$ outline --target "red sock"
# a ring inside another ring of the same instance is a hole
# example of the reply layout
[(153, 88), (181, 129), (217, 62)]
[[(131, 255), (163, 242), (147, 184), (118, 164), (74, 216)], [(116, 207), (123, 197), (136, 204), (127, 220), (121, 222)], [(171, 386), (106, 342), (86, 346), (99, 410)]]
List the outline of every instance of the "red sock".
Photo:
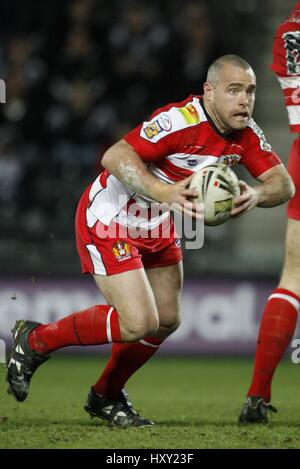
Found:
[(29, 334), (29, 346), (38, 352), (46, 354), (60, 348), (71, 345), (89, 345), (104, 344), (110, 342), (116, 342), (121, 341), (121, 337), (118, 314), (116, 310), (112, 307), (107, 305), (96, 305), (82, 311), (76, 312), (62, 319), (47, 325), (40, 325)]
[(257, 344), (253, 376), (251, 385), (246, 396), (260, 396), (268, 403), (271, 398), (271, 384), (273, 375), (279, 362), (290, 342), (294, 334), (296, 328), (298, 308), (299, 308), (300, 298), (292, 292), (286, 289), (276, 288), (269, 298), (264, 310), (261, 321)]
[(101, 376), (93, 387), (94, 392), (111, 399), (116, 399), (120, 391), (124, 386), (128, 379), (143, 365), (154, 355), (162, 341), (151, 337), (133, 343), (113, 344), (111, 356)]

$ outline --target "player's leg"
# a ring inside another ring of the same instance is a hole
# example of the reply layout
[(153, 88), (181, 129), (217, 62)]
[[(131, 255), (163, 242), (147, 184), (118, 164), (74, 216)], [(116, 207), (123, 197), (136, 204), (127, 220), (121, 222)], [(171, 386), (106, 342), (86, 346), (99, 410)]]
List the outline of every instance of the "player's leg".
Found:
[(296, 220), (288, 219), (286, 241), (285, 262), (280, 282), (279, 284), (279, 288), (290, 290), (296, 295), (300, 298), (300, 220)]
[(289, 160), (289, 171), (293, 179), (296, 189), (296, 196), (288, 203), (288, 218), (285, 252), (285, 261), (279, 286), (272, 293), (263, 311), (257, 344), (252, 382), (247, 394), (248, 398), (239, 417), (241, 422), (260, 421), (266, 422), (266, 408), (259, 409), (256, 402), (269, 402), (271, 398), (271, 384), (274, 373), (295, 332), (300, 300), (300, 170), (300, 153), (299, 149), (300, 141), (298, 137), (293, 144)]
[(181, 318), (181, 309), (180, 304), (183, 281), (183, 268), (182, 261), (174, 265), (161, 268), (146, 269), (147, 276), (149, 280), (154, 295), (159, 316), (159, 327), (157, 331), (154, 335), (157, 339), (163, 341), (179, 327)]
[(159, 316), (159, 327), (156, 333), (135, 343), (125, 344), (113, 344), (112, 354), (101, 376), (93, 387), (95, 392), (102, 395), (113, 398), (117, 398), (121, 390), (129, 378), (155, 354), (163, 340), (176, 330), (180, 323), (180, 299), (183, 277), (182, 260), (174, 265), (163, 267), (148, 269), (146, 271), (154, 296)]
[[(112, 422), (119, 426), (133, 426), (140, 427), (153, 425), (152, 421), (141, 416), (134, 410), (126, 392), (123, 388), (128, 379), (150, 359), (158, 349), (163, 340), (179, 326), (179, 304), (182, 281), (182, 262), (178, 264), (166, 267), (147, 269), (147, 274), (155, 299), (160, 319), (160, 327), (156, 333), (135, 343), (113, 343), (111, 356), (101, 376), (89, 392), (87, 402), (84, 408), (91, 415), (107, 419), (113, 418)], [(106, 408), (111, 408), (110, 414), (106, 416)], [(122, 412), (119, 417), (118, 410)]]
[(271, 398), (271, 384), (273, 375), (279, 362), (290, 342), (294, 334), (296, 326), (300, 299), (300, 221), (292, 220), (288, 220), (286, 239), (286, 248), (285, 261), (282, 276), (278, 287), (271, 294), (264, 310), (261, 321), (257, 344), (253, 379), (247, 395), (250, 396), (260, 396), (268, 403)]
[(18, 401), (22, 401), (27, 397), (31, 378), (37, 367), (47, 359), (50, 352), (69, 345), (89, 345), (102, 344), (110, 342), (135, 341), (147, 335), (155, 333), (158, 327), (158, 314), (153, 293), (144, 269), (137, 269), (106, 277), (94, 275), (97, 284), (111, 305), (97, 305), (72, 314), (51, 324), (41, 325), (27, 321), (20, 321), (15, 331), (13, 348), (9, 360), (7, 378), (11, 391)]
[(96, 283), (109, 305), (113, 306), (118, 312), (120, 320), (120, 326), (122, 342), (133, 342), (157, 331), (159, 323), (158, 313), (153, 292), (146, 273), (144, 269), (139, 269), (122, 273), (122, 274), (107, 276), (93, 275)]
[(93, 306), (82, 311), (76, 312), (66, 317), (48, 325), (43, 325), (33, 330), (30, 335), (29, 342), (33, 349), (41, 353), (47, 354), (68, 345), (93, 345), (111, 342), (129, 342), (138, 340), (144, 336), (156, 332), (158, 325), (158, 315), (153, 294), (146, 275), (143, 268), (109, 276), (93, 275), (96, 283), (109, 305)]

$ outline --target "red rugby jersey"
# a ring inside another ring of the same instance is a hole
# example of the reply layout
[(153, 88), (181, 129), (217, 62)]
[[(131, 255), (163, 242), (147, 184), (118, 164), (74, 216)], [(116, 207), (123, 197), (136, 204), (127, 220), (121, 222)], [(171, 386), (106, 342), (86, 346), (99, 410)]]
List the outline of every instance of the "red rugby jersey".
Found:
[[(280, 159), (272, 150), (266, 140), (262, 131), (250, 117), (246, 128), (225, 136), (220, 133), (206, 112), (201, 96), (191, 96), (178, 103), (171, 103), (155, 111), (147, 122), (141, 124), (127, 134), (124, 138), (126, 142), (133, 146), (140, 158), (148, 164), (148, 170), (160, 180), (170, 184), (188, 177), (194, 172), (210, 164), (224, 162), (232, 166), (239, 163), (244, 165), (255, 179), (273, 166), (281, 163)], [(121, 224), (131, 223), (124, 217), (126, 210), (126, 203), (135, 201), (143, 207), (149, 207), (152, 201), (135, 193), (127, 188), (115, 177), (106, 170), (96, 180), (91, 188), (89, 197), (91, 202), (89, 209), (91, 221), (97, 219), (108, 226), (112, 220)], [(145, 220), (143, 229), (150, 229), (162, 222), (160, 216)]]

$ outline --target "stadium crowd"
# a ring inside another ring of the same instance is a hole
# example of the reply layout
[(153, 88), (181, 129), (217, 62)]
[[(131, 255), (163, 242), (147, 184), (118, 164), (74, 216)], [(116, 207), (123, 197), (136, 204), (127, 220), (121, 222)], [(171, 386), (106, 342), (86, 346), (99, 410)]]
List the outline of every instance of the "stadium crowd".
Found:
[[(1, 8), (0, 77), (6, 83), (6, 104), (0, 104), (0, 209), (1, 237), (30, 239), (43, 240), (49, 233), (72, 238), (74, 211), (83, 188), (99, 172), (102, 154), (109, 146), (142, 120), (154, 109), (168, 102), (180, 100), (192, 93), (200, 94), (208, 65), (216, 56), (229, 52), (245, 54), (251, 39), (246, 30), (254, 24), (259, 28), (256, 12), (260, 5), (256, 0), (244, 2), (231, 2), (235, 12), (234, 19), (227, 21), (226, 8), (216, 1), (179, 0), (157, 1), (83, 0), (39, 2), (35, 0), (25, 2), (4, 0)], [(252, 59), (250, 48), (246, 52), (246, 58)], [(235, 35), (230, 34), (234, 21)]]

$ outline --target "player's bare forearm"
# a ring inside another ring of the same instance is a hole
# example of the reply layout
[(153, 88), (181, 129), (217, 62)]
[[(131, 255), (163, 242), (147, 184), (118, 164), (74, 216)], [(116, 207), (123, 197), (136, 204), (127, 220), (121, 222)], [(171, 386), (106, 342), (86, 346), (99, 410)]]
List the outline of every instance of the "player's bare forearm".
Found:
[(273, 207), (284, 203), (294, 196), (295, 192), (295, 188), (292, 180), (283, 165), (279, 165), (264, 173), (262, 179), (262, 183), (258, 186), (255, 187), (255, 189), (258, 193), (258, 197), (259, 197), (257, 205), (259, 207)]
[(161, 202), (163, 198), (163, 194), (166, 188), (166, 184), (161, 182), (147, 170), (147, 166), (141, 159), (132, 147), (132, 146), (123, 140), (120, 140), (105, 153), (102, 160), (103, 167), (107, 169), (128, 188), (144, 196), (149, 197), (154, 200)]
[(199, 196), (198, 192), (194, 189), (188, 189), (191, 177), (189, 177), (179, 182), (172, 184), (167, 184), (160, 181), (149, 172), (146, 165), (135, 151), (132, 146), (123, 140), (120, 140), (105, 153), (102, 160), (103, 167), (107, 169), (128, 188), (137, 193), (150, 198), (158, 202), (168, 204), (169, 206), (178, 207), (178, 210), (195, 218), (202, 218), (203, 214), (200, 205), (189, 200)]
[(257, 206), (265, 208), (279, 205), (290, 199), (295, 193), (294, 185), (289, 175), (283, 165), (277, 165), (264, 173), (257, 178), (262, 182), (259, 186), (252, 187), (242, 181), (239, 182), (241, 191), (241, 195), (235, 199), (234, 207), (231, 212), (231, 216), (238, 216), (248, 211)]

